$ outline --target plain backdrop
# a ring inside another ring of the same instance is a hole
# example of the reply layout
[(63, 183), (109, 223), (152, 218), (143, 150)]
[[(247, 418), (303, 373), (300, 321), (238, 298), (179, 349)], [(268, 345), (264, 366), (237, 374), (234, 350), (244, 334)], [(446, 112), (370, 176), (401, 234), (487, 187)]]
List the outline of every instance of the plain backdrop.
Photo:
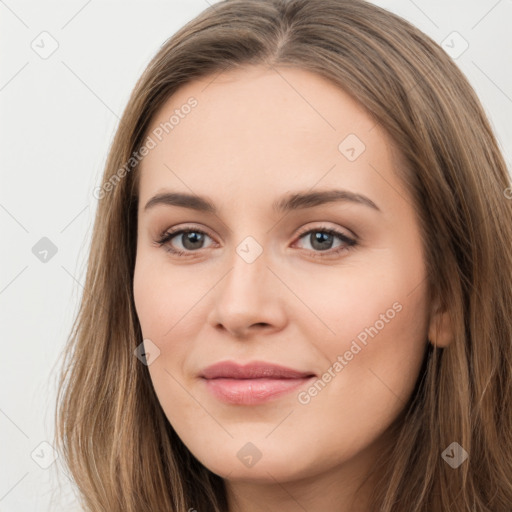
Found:
[[(91, 193), (99, 183), (108, 151), (121, 114), (137, 78), (162, 44), (179, 28), (209, 5), (206, 0), (131, 1), (111, 0), (69, 0), (65, 2), (0, 0), (0, 35), (3, 55), (0, 68), (1, 154), (0, 222), (2, 229), (0, 292), (2, 351), (0, 362), (0, 512), (61, 511), (78, 510), (68, 479), (59, 468), (52, 448), (57, 362), (79, 304), (97, 201)], [(374, 2), (406, 18), (439, 43), (450, 42), (452, 56), (473, 85), (491, 121), (510, 170), (512, 159), (512, 0), (381, 0)], [(51, 503), (60, 481), (62, 491)]]

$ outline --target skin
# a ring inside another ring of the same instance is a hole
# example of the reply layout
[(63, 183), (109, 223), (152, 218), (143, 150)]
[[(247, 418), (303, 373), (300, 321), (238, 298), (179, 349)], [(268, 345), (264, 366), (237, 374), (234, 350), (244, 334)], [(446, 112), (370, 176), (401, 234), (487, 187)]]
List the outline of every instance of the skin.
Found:
[[(390, 139), (360, 105), (336, 86), (316, 75), (300, 69), (256, 66), (230, 71), (186, 84), (167, 101), (152, 121), (149, 133), (193, 97), (199, 102), (145, 157), (140, 168), (137, 254), (134, 281), (134, 300), (143, 335), (161, 351), (148, 367), (156, 394), (169, 421), (194, 456), (215, 473), (225, 478), (231, 511), (308, 510), (366, 511), (371, 479), (356, 492), (382, 449), (391, 441), (385, 432), (403, 409), (416, 384), (428, 337), (440, 347), (450, 342), (449, 324), (443, 314), (429, 315), (425, 261), (414, 203), (393, 170), (402, 162)], [(322, 376), (365, 328), (374, 325), (395, 303), (402, 307), (350, 361), (306, 405), (298, 400), (299, 389), (257, 406), (224, 404), (212, 395), (197, 374), (204, 368), (219, 361), (231, 360), (243, 363), (260, 359)], [(351, 201), (333, 202), (283, 214), (272, 211), (272, 203), (290, 192), (328, 190), (337, 188), (368, 196), (380, 210)], [(165, 191), (191, 193), (206, 197), (219, 208), (216, 214), (162, 204), (144, 210), (150, 198)], [(184, 227), (206, 231), (203, 244), (187, 245), (186, 236), (177, 235), (166, 245), (188, 252), (183, 256), (172, 255), (156, 243), (162, 231)], [(332, 253), (345, 243), (334, 235), (324, 251), (299, 229), (321, 231), (330, 227), (359, 242), (338, 255)], [(337, 147), (351, 133), (365, 144), (365, 150), (352, 162)], [(264, 252), (250, 264), (235, 251), (248, 235), (254, 238)], [(249, 442), (256, 446), (262, 458), (250, 468), (242, 463), (236, 453)]]

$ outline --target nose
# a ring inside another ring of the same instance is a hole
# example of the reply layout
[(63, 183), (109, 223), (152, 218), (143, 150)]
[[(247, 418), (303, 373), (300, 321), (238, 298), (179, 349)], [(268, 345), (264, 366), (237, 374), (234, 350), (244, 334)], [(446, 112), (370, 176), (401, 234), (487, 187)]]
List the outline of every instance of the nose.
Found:
[(246, 338), (254, 334), (269, 333), (281, 330), (286, 325), (286, 316), (282, 300), (285, 287), (276, 276), (274, 271), (270, 270), (264, 251), (257, 259), (249, 263), (236, 253), (233, 255), (231, 268), (212, 291), (212, 299), (213, 307), (208, 317), (208, 321), (215, 329), (224, 330), (237, 338)]

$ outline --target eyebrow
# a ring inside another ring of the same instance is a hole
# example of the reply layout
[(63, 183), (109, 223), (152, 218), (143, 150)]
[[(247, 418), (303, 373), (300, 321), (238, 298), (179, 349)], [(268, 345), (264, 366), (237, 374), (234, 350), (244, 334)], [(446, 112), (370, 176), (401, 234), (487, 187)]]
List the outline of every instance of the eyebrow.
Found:
[[(363, 205), (378, 211), (382, 210), (370, 199), (363, 195), (345, 190), (337, 189), (313, 192), (299, 192), (290, 194), (273, 203), (272, 207), (275, 212), (280, 213), (285, 213), (290, 211), (310, 208), (325, 204), (337, 202), (350, 202)], [(203, 212), (216, 214), (218, 210), (214, 204), (208, 198), (186, 193), (176, 192), (165, 192), (156, 195), (149, 200), (144, 207), (144, 212), (158, 205), (175, 206), (192, 209)]]

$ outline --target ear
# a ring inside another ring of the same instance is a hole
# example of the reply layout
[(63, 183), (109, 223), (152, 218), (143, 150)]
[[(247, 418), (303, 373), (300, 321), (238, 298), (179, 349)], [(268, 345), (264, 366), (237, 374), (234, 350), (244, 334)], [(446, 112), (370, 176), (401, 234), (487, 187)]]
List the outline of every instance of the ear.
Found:
[(438, 304), (436, 305), (430, 319), (428, 334), (428, 338), (434, 347), (444, 348), (451, 344), (454, 337), (453, 328), (448, 311), (442, 310)]

